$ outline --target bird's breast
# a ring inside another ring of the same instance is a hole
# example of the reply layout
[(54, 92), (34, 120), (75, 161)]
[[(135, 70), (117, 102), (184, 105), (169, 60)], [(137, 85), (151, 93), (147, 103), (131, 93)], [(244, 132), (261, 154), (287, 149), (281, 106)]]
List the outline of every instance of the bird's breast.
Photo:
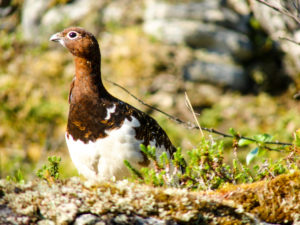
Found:
[(124, 159), (128, 161), (137, 168), (140, 168), (145, 162), (145, 158), (140, 149), (141, 140), (136, 139), (135, 127), (141, 126), (139, 122), (136, 118), (132, 117), (130, 122), (126, 118), (121, 127), (107, 131), (105, 137), (96, 139), (95, 141), (84, 142), (80, 140), (75, 140), (71, 134), (66, 133), (66, 140), (72, 160), (79, 172), (89, 180), (106, 180), (114, 177), (118, 180), (131, 175), (124, 163)]

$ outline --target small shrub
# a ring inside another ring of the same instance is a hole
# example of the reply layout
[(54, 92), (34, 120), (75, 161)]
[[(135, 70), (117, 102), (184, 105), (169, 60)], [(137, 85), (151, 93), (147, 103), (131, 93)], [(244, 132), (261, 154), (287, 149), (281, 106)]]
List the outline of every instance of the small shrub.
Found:
[[(151, 168), (143, 168), (139, 170), (135, 168), (127, 161), (125, 163), (133, 175), (132, 179), (138, 182), (155, 186), (166, 187), (172, 187), (187, 188), (193, 190), (210, 190), (217, 189), (227, 184), (231, 184), (250, 183), (266, 179), (271, 179), (278, 175), (299, 169), (299, 159), (291, 155), (284, 159), (280, 159), (275, 161), (255, 156), (262, 161), (256, 160), (257, 164), (245, 164), (239, 161), (237, 157), (233, 158), (232, 163), (225, 162), (224, 157), (224, 146), (222, 141), (207, 140), (203, 138), (199, 146), (187, 152), (186, 162), (184, 159), (180, 148), (175, 152), (172, 159), (168, 159), (167, 154), (162, 154), (158, 159), (156, 156), (156, 150), (154, 147), (141, 145), (141, 150), (146, 154), (154, 166)], [(237, 151), (238, 144), (234, 144), (233, 151)]]
[(25, 183), (25, 181), (23, 173), (22, 174), (21, 169), (19, 169), (15, 171), (14, 176), (7, 176), (6, 179), (7, 181), (11, 181), (16, 183), (23, 184)]
[(37, 175), (40, 179), (44, 179), (48, 181), (50, 183), (52, 183), (59, 178), (59, 165), (61, 161), (61, 157), (51, 156), (53, 157), (48, 157), (48, 161), (49, 165), (43, 165), (43, 167), (37, 171)]

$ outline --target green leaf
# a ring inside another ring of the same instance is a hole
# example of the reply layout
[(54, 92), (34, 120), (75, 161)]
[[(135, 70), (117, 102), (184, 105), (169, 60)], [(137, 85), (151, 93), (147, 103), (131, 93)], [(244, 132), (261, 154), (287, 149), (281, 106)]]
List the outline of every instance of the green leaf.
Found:
[(249, 144), (253, 143), (253, 141), (245, 139), (240, 139), (238, 142), (238, 146), (242, 147), (245, 146), (249, 145)]
[(159, 158), (162, 165), (163, 166), (169, 165), (170, 164), (169, 161), (168, 157), (166, 152), (163, 152), (160, 156)]
[(237, 131), (233, 128), (229, 128), (229, 133), (234, 137), (236, 137), (238, 135)]
[(258, 147), (255, 148), (248, 153), (246, 157), (246, 162), (248, 166), (250, 163), (259, 153), (260, 148)]
[(272, 141), (273, 138), (274, 137), (268, 134), (258, 134), (260, 135), (255, 135), (253, 138), (258, 142), (263, 142), (261, 143)]
[(140, 143), (140, 148), (142, 152), (146, 154), (147, 157), (155, 161), (156, 159), (156, 148), (153, 146), (148, 145), (147, 148), (145, 145), (141, 144)]
[(298, 147), (300, 147), (300, 129), (298, 129), (298, 131), (297, 129), (295, 133), (294, 131), (294, 139), (293, 143)]
[(131, 171), (131, 173), (142, 180), (143, 180), (143, 178), (142, 174), (129, 163), (129, 161), (125, 160), (124, 159), (124, 163), (127, 168)]

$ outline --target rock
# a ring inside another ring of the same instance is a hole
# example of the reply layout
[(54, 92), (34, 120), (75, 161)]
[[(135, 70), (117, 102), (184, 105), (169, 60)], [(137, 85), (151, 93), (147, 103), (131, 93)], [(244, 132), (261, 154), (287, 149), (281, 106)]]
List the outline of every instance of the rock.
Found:
[(48, 1), (25, 0), (23, 7), (22, 14), (22, 28), (23, 30), (24, 38), (32, 40), (32, 39), (36, 39), (39, 35), (39, 28), (40, 22), (44, 13), (45, 13), (48, 7)]
[(53, 221), (45, 219), (46, 220), (41, 220), (36, 224), (41, 225), (55, 225), (55, 223)]
[[(177, 3), (171, 3), (160, 0), (147, 1), (145, 15), (145, 22), (143, 28), (146, 33), (151, 35), (159, 40), (171, 45), (186, 45), (192, 48), (195, 55), (199, 49), (218, 56), (231, 58), (231, 62), (223, 62), (207, 61), (204, 59), (196, 60), (184, 66), (184, 79), (195, 82), (208, 82), (242, 91), (247, 90), (257, 90), (271, 92), (278, 91), (278, 93), (286, 89), (291, 79), (285, 79), (287, 73), (281, 68), (285, 67), (291, 73), (297, 74), (293, 68), (300, 68), (300, 63), (296, 56), (300, 56), (300, 47), (292, 49), (294, 44), (290, 43), (285, 44), (281, 43), (281, 46), (287, 54), (284, 64), (276, 62), (277, 59), (282, 59), (281, 50), (275, 44), (268, 42), (268, 36), (261, 30), (250, 24), (250, 7), (246, 0), (210, 1), (206, 0), (200, 1), (192, 1)], [(262, 27), (266, 26), (267, 33), (273, 33), (277, 35), (283, 35), (294, 26), (282, 19), (282, 15), (273, 16), (274, 12), (264, 14), (264, 10), (262, 10), (256, 5), (261, 5), (257, 1), (252, 0), (252, 9), (257, 14), (256, 18), (262, 18)], [(264, 78), (262, 82), (256, 79), (256, 74), (264, 74)], [(274, 61), (273, 69), (270, 71), (264, 68), (269, 68), (270, 61)], [(295, 31), (292, 39), (295, 39), (299, 36)], [(269, 20), (274, 23), (274, 27), (270, 26)], [(258, 72), (252, 68), (259, 68)], [(278, 88), (279, 83), (283, 84)], [(273, 73), (274, 70), (278, 72)], [(251, 80), (255, 82), (248, 82)]]
[(11, 6), (11, 4), (12, 0), (0, 0), (0, 18), (2, 18), (8, 16), (13, 10), (13, 6)]
[(92, 225), (97, 224), (100, 220), (100, 218), (94, 215), (90, 214), (83, 214), (76, 218), (75, 223), (74, 221), (74, 225)]
[(215, 1), (188, 2), (184, 2), (177, 4), (173, 4), (167, 3), (163, 1), (157, 1), (153, 0), (147, 2), (145, 14), (145, 21), (149, 22), (153, 20), (186, 20), (201, 21), (207, 23), (212, 23), (221, 25), (225, 27), (230, 27), (236, 30), (244, 32), (248, 31), (247, 25), (248, 19), (248, 15), (244, 14), (244, 15), (239, 14), (227, 7), (224, 7), (219, 1)]
[[(157, 1), (153, 0), (148, 2), (147, 6), (146, 4), (145, 20), (166, 19), (183, 19), (202, 20), (206, 18), (217, 19), (221, 19), (221, 12), (217, 13), (215, 10), (218, 6), (218, 2), (216, 1), (191, 2), (185, 3), (173, 4), (162, 1)], [(214, 12), (216, 13), (212, 13), (212, 9)]]
[(140, 23), (143, 19), (144, 12), (144, 8), (143, 1), (125, 0), (116, 0), (108, 3), (108, 5), (104, 8), (103, 13), (103, 22), (106, 23), (112, 23), (120, 25), (131, 25), (136, 23)]
[(91, 13), (93, 9), (97, 8), (97, 4), (95, 4), (95, 1), (89, 0), (76, 0), (69, 4), (63, 5), (51, 8), (51, 9), (46, 12), (41, 21), (41, 25), (44, 27), (54, 27), (62, 23), (62, 21), (74, 21), (72, 22), (78, 21), (82, 19)]
[(22, 225), (29, 224), (30, 220), (31, 219), (27, 216), (25, 216), (19, 215), (10, 209), (7, 205), (1, 204), (0, 205), (0, 224), (7, 224), (9, 225), (18, 224)]
[(56, 214), (57, 216), (56, 220), (58, 224), (64, 224), (72, 222), (75, 218), (78, 210), (78, 207), (72, 202), (68, 203), (65, 203), (58, 205)]
[(207, 82), (215, 84), (222, 86), (229, 87), (236, 90), (243, 91), (247, 90), (248, 80), (247, 76), (244, 71), (241, 67), (235, 65), (211, 63), (207, 62), (195, 61), (183, 68), (183, 75), (184, 79), (190, 81), (203, 82)]
[(230, 8), (236, 12), (241, 15), (247, 16), (250, 15), (251, 12), (248, 1), (246, 0), (227, 0), (226, 2)]
[(37, 42), (44, 40), (51, 34), (57, 30), (57, 29), (61, 29), (61, 24), (67, 25), (70, 24), (74, 25), (77, 21), (81, 21), (87, 17), (87, 15), (92, 15), (91, 12), (94, 12), (94, 15), (97, 15), (97, 10), (102, 7), (102, 2), (96, 2), (92, 0), (75, 0), (68, 4), (60, 5), (50, 8), (48, 1), (44, 1), (26, 0), (23, 7), (22, 20), (22, 28), (24, 33), (24, 37), (28, 40), (33, 40)]
[[(1, 224), (54, 224), (50, 222), (60, 225), (67, 224), (138, 224), (161, 225), (172, 224), (170, 225), (199, 223), (208, 224), (219, 223), (226, 221), (234, 221), (234, 224), (240, 224), (236, 221), (241, 221), (248, 224), (258, 224), (256, 219), (252, 214), (239, 210), (239, 205), (217, 196), (211, 196), (203, 193), (196, 194), (183, 189), (159, 188), (155, 188), (145, 185), (140, 185), (126, 181), (104, 183), (100, 183), (90, 188), (85, 187), (83, 183), (79, 179), (72, 178), (67, 180), (57, 182), (50, 185), (46, 181), (37, 180), (23, 185), (10, 183), (0, 179), (0, 189), (5, 194), (0, 199), (0, 214), (3, 208), (6, 208), (2, 217)], [(13, 214), (16, 221), (11, 222), (7, 218)], [(20, 191), (15, 193), (16, 185)], [(78, 202), (76, 207), (73, 202)]]
[[(269, 7), (262, 4), (254, 0), (250, 0), (250, 5), (255, 17), (264, 30), (271, 38), (271, 39), (277, 43), (279, 47), (285, 54), (281, 57), (284, 65), (284, 70), (292, 77), (296, 78), (300, 72), (300, 63), (299, 59), (300, 55), (300, 46), (296, 44), (281, 38), (288, 38), (297, 42), (300, 40), (298, 28), (300, 26), (294, 20), (287, 16), (274, 10)], [(273, 0), (268, 3), (273, 4), (277, 7), (282, 8), (286, 10), (290, 10), (295, 16), (297, 13), (295, 7), (291, 6), (292, 1), (277, 1)]]
[(153, 92), (158, 92), (158, 91), (162, 92), (173, 93), (173, 94), (177, 92), (182, 86), (183, 85), (181, 79), (177, 78), (175, 75), (169, 74), (161, 74), (161, 75), (154, 77), (151, 83), (150, 91)]
[(103, 225), (107, 224), (122, 225), (126, 224), (149, 225), (178, 225), (178, 223), (174, 221), (166, 221), (154, 218), (144, 218), (139, 216), (129, 215), (123, 214), (113, 215), (97, 216), (90, 214), (84, 214), (80, 216), (75, 220), (74, 225)]
[[(168, 44), (183, 45), (187, 45), (195, 49), (202, 49), (219, 57), (225, 56), (234, 59), (235, 63), (227, 62), (206, 61), (205, 59), (197, 60), (187, 64), (183, 68), (183, 76), (185, 80), (195, 82), (207, 82), (241, 91), (249, 90), (249, 80), (248, 75), (244, 68), (238, 63), (250, 59), (253, 55), (253, 50), (251, 41), (247, 35), (249, 31), (248, 24), (249, 16), (246, 12), (246, 8), (236, 7), (238, 8), (229, 7), (226, 3), (222, 4), (218, 1), (185, 2), (176, 4), (168, 3), (164, 1), (153, 0), (146, 3), (145, 20), (143, 28), (145, 32)], [(244, 14), (238, 13), (238, 10), (242, 10)], [(172, 104), (170, 100), (164, 105)]]
[(183, 69), (183, 79), (187, 81), (198, 82), (205, 82), (217, 85), (223, 87), (228, 87), (237, 90), (242, 91), (246, 91), (249, 87), (249, 79), (248, 75), (244, 69), (241, 65), (235, 63), (234, 59), (229, 56), (225, 55), (220, 55), (216, 53), (211, 53), (201, 50), (196, 50), (195, 53), (195, 60), (185, 65)]
[(247, 36), (241, 33), (236, 32), (217, 25), (209, 24), (205, 24), (201, 22), (192, 21), (186, 20), (176, 20), (168, 21), (156, 20), (144, 23), (144, 31), (165, 42), (171, 44), (187, 44), (195, 48), (207, 48), (208, 50), (218, 52), (222, 54), (232, 55), (237, 58), (241, 60), (249, 58), (251, 56), (252, 50), (251, 42)]
[[(58, 30), (61, 30), (61, 26), (74, 26), (79, 24), (92, 31), (95, 30), (99, 30), (99, 24), (106, 23), (131, 24), (142, 21), (143, 15), (143, 7), (142, 2), (137, 3), (131, 0), (110, 2), (105, 0), (104, 1), (82, 0), (75, 0), (65, 4), (60, 4), (53, 6), (51, 6), (49, 1), (45, 1), (25, 0), (22, 15), (22, 28), (24, 32), (24, 37), (28, 40), (38, 42), (44, 40), (48, 40), (50, 34), (52, 34)], [(127, 14), (130, 10), (131, 14)]]
[(252, 54), (252, 46), (250, 41), (248, 37), (244, 34), (221, 27), (217, 25), (211, 25), (199, 23), (197, 27), (186, 39), (186, 43), (192, 47), (201, 48), (207, 48), (207, 50), (217, 52), (221, 54), (231, 55), (239, 60), (243, 60), (249, 58)]

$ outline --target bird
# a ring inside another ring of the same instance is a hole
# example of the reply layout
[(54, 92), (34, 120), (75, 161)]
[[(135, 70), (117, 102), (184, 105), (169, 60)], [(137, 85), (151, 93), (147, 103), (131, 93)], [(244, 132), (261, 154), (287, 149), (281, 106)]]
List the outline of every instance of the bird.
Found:
[(156, 121), (155, 119), (131, 105), (111, 95), (103, 85), (101, 73), (101, 55), (99, 45), (95, 36), (91, 33), (80, 27), (69, 27), (60, 32), (54, 34), (50, 37), (50, 41), (57, 42), (66, 48), (73, 56), (75, 67), (75, 75), (71, 83), (68, 100), (69, 102), (69, 112), (65, 137), (70, 156), (79, 174), (83, 175), (87, 180), (96, 181), (110, 180), (113, 179), (120, 180), (129, 177), (131, 173), (124, 163), (125, 159), (135, 168), (149, 167), (151, 164), (149, 158), (140, 150), (140, 145), (151, 146), (156, 147), (156, 155), (157, 159), (164, 151), (170, 159), (176, 150), (166, 133)]

